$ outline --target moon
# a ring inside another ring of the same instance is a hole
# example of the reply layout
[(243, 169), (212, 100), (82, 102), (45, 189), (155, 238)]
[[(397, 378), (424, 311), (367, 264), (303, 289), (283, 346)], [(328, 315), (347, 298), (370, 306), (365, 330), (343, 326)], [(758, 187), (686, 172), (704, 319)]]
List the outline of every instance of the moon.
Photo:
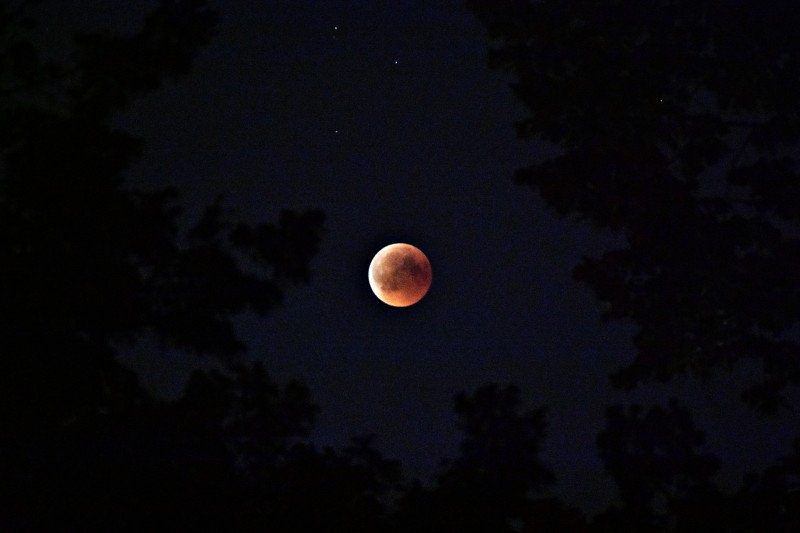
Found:
[(413, 245), (402, 243), (395, 243), (387, 246), (378, 251), (370, 263), (368, 277), (371, 289), (379, 299), (390, 306), (399, 307), (405, 307), (413, 305), (423, 298), (428, 291), (431, 284), (432, 274), (430, 262), (424, 253)]

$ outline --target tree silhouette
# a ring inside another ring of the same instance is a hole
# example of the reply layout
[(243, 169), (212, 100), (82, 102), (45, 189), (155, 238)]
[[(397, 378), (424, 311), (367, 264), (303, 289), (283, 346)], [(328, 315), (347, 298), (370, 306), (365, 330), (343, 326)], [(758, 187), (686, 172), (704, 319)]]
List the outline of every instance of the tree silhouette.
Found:
[[(180, 230), (178, 196), (174, 189), (138, 190), (125, 183), (125, 173), (142, 149), (143, 141), (110, 126), (111, 114), (167, 80), (185, 77), (197, 52), (213, 35), (217, 15), (201, 0), (165, 0), (145, 19), (143, 29), (132, 35), (78, 34), (72, 64), (48, 64), (28, 34), (36, 22), (28, 16), (31, 1), (0, 4), (0, 293), (7, 312), (0, 326), (0, 478), (0, 529), (15, 531), (70, 529), (141, 531), (155, 528), (245, 530), (263, 517), (256, 480), (262, 467), (278, 464), (307, 432), (316, 409), (299, 383), (277, 388), (259, 366), (237, 361), (244, 348), (231, 327), (234, 316), (248, 309), (263, 315), (279, 303), (286, 286), (309, 279), (308, 262), (317, 249), (323, 218), (321, 211), (284, 212), (276, 223), (247, 223), (228, 219), (220, 201), (208, 207), (202, 218), (186, 235)], [(135, 375), (117, 360), (115, 347), (152, 332), (172, 347), (211, 356), (224, 363), (216, 370), (196, 371), (180, 401), (165, 404), (142, 390)]]
[[(179, 244), (177, 193), (172, 189), (142, 191), (125, 186), (124, 173), (141, 150), (141, 141), (108, 125), (109, 112), (126, 104), (135, 94), (158, 88), (163, 79), (185, 75), (198, 48), (211, 38), (216, 17), (201, 1), (164, 1), (146, 20), (144, 29), (132, 36), (79, 35), (76, 64), (65, 66), (42, 64), (32, 43), (24, 37), (25, 12), (4, 10), (2, 35), (3, 94), (0, 145), (4, 161), (0, 194), (2, 295), (13, 315), (0, 326), (5, 345), (4, 391), (27, 382), (19, 376), (66, 383), (58, 377), (71, 372), (77, 380), (96, 379), (91, 404), (103, 406), (101, 389), (114, 382), (126, 383), (111, 359), (113, 343), (130, 341), (149, 330), (176, 347), (225, 358), (243, 350), (231, 327), (231, 317), (247, 308), (263, 314), (279, 302), (286, 282), (304, 281), (308, 277), (307, 262), (316, 249), (322, 217), (321, 212), (283, 213), (278, 224), (224, 221), (220, 204), (212, 205), (188, 236), (188, 245)], [(60, 394), (62, 401), (53, 401), (53, 423), (77, 409), (70, 401), (93, 388), (82, 382), (78, 396)], [(22, 390), (10, 409), (17, 412), (32, 399)]]
[(399, 462), (385, 459), (372, 445), (373, 436), (352, 439), (352, 445), (339, 452), (329, 448), (320, 451), (312, 446), (296, 446), (290, 452), (284, 465), (278, 469), (264, 502), (271, 513), (269, 523), (272, 530), (289, 532), (296, 531), (339, 530), (365, 532), (394, 530), (394, 520), (389, 508), (402, 489), (402, 474)]
[(493, 384), (479, 388), (471, 395), (460, 393), (455, 397), (455, 410), (459, 417), (464, 435), (459, 458), (443, 463), (435, 488), (426, 489), (418, 485), (406, 493), (399, 521), (410, 532), (426, 528), (441, 531), (512, 531), (512, 525), (524, 518), (537, 493), (554, 482), (554, 476), (540, 461), (538, 455), (545, 431), (544, 410), (520, 412), (519, 390), (513, 386), (500, 387)]
[(596, 519), (595, 525), (608, 531), (631, 530), (665, 530), (668, 525), (667, 513), (683, 502), (709, 501), (711, 494), (718, 493), (713, 481), (720, 462), (710, 454), (697, 451), (704, 443), (704, 434), (694, 427), (688, 410), (672, 399), (666, 409), (656, 406), (644, 413), (639, 405), (631, 406), (626, 413), (620, 405), (609, 408), (607, 429), (598, 436), (597, 442), (600, 455), (619, 488), (623, 509), (611, 508)]
[[(756, 361), (763, 371), (742, 393), (742, 400), (768, 414), (786, 406), (785, 389), (800, 384), (800, 348), (796, 329), (800, 316), (800, 174), (800, 44), (791, 35), (800, 20), (792, 2), (778, 1), (762, 6), (720, 1), (544, 0), (467, 0), (468, 7), (482, 21), (494, 43), (489, 55), (490, 65), (513, 73), (512, 91), (528, 112), (516, 124), (517, 136), (553, 144), (553, 153), (516, 172), (516, 182), (534, 188), (555, 211), (625, 235), (627, 245), (584, 260), (573, 270), (574, 278), (589, 284), (603, 303), (605, 320), (631, 319), (637, 326), (635, 360), (610, 377), (614, 386), (628, 390), (648, 380), (666, 381), (682, 372), (705, 378), (745, 361)], [(592, 521), (591, 528), (600, 531), (751, 531), (796, 529), (798, 488), (795, 454), (760, 473), (749, 476), (741, 490), (726, 494), (712, 484), (717, 460), (699, 449), (703, 441), (684, 408), (673, 402), (667, 408), (615, 407), (609, 411), (608, 428), (597, 438), (601, 456), (620, 489), (623, 507), (612, 507)]]
[(792, 36), (799, 19), (792, 2), (778, 1), (759, 6), (730, 2), (677, 0), (592, 2), (587, 0), (501, 1), (470, 0), (467, 5), (482, 19), (496, 44), (490, 55), (491, 65), (514, 72), (513, 91), (530, 113), (516, 124), (519, 136), (557, 143), (561, 153), (516, 172), (517, 182), (533, 187), (558, 213), (586, 218), (598, 227), (624, 232), (628, 245), (597, 258), (587, 258), (573, 271), (576, 278), (590, 284), (606, 306), (605, 319), (632, 319), (640, 328), (634, 339), (638, 354), (633, 362), (612, 377), (616, 386), (629, 389), (646, 379), (666, 380), (678, 372), (691, 372), (704, 378), (743, 359), (759, 361), (764, 378), (742, 393), (745, 401), (771, 412), (783, 404), (782, 389), (800, 382), (797, 338), (791, 333), (800, 316), (800, 245), (798, 227), (800, 190), (797, 163), (800, 123), (800, 45)]

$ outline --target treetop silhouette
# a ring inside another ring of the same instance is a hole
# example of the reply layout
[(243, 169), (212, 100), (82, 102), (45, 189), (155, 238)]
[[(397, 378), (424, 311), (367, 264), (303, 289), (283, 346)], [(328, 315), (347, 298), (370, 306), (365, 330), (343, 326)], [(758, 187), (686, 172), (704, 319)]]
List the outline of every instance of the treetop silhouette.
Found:
[(705, 378), (744, 359), (759, 361), (764, 377), (742, 393), (746, 402), (771, 412), (784, 404), (783, 388), (800, 383), (799, 346), (793, 331), (800, 317), (800, 230), (800, 179), (797, 162), (800, 133), (800, 44), (792, 37), (799, 18), (792, 2), (778, 1), (762, 7), (733, 2), (675, 0), (634, 2), (471, 0), (467, 5), (481, 18), (495, 44), (490, 53), (490, 64), (514, 73), (513, 92), (529, 111), (516, 125), (519, 136), (557, 143), (561, 153), (517, 171), (516, 181), (533, 187), (557, 212), (586, 219), (599, 227), (624, 232), (628, 245), (595, 258), (587, 257), (574, 269), (574, 277), (590, 285), (605, 305), (605, 319), (629, 319), (638, 324), (636, 360), (611, 377), (616, 386), (629, 389), (650, 378), (665, 381), (677, 373), (689, 372)]

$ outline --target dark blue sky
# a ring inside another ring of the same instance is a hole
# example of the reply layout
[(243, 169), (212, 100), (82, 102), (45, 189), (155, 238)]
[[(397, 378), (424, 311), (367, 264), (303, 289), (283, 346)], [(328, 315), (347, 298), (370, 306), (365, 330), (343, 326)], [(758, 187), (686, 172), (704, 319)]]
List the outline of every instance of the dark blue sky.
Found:
[[(549, 431), (542, 457), (558, 476), (558, 491), (570, 502), (590, 509), (613, 498), (614, 484), (604, 476), (594, 443), (609, 404), (637, 400), (664, 400), (673, 393), (695, 409), (696, 424), (708, 430), (709, 448), (726, 462), (756, 469), (774, 457), (762, 455), (765, 443), (779, 454), (789, 451), (781, 421), (760, 421), (739, 404), (736, 386), (724, 378), (705, 385), (692, 380), (650, 387), (631, 396), (611, 389), (606, 376), (632, 359), (631, 325), (600, 323), (600, 307), (590, 290), (571, 279), (571, 269), (583, 255), (594, 255), (615, 242), (615, 237), (578, 222), (558, 219), (530, 190), (512, 184), (513, 170), (548, 152), (547, 148), (517, 141), (511, 124), (523, 114), (508, 88), (509, 77), (486, 68), (487, 41), (483, 29), (458, 1), (290, 1), (218, 3), (221, 19), (218, 36), (200, 56), (189, 80), (137, 101), (120, 119), (120, 124), (147, 140), (145, 155), (131, 173), (132, 183), (149, 186), (176, 185), (181, 189), (188, 221), (221, 192), (231, 210), (252, 220), (273, 220), (282, 208), (321, 207), (327, 215), (326, 232), (310, 284), (289, 291), (285, 303), (266, 319), (243, 317), (240, 326), (251, 357), (262, 361), (278, 380), (297, 378), (309, 385), (314, 401), (323, 408), (313, 438), (321, 444), (344, 444), (349, 437), (374, 432), (383, 453), (402, 459), (414, 476), (432, 472), (440, 458), (457, 454), (458, 437), (451, 396), (491, 382), (519, 385), (526, 407), (548, 406)], [(370, 293), (366, 269), (373, 254), (386, 244), (402, 241), (421, 247), (433, 265), (433, 285), (422, 302), (408, 309), (388, 308)], [(146, 341), (130, 359), (154, 391), (176, 395), (195, 359), (188, 355), (164, 354)], [(148, 2), (104, 2), (100, 9), (85, 0), (86, 11), (54, 3), (46, 16), (76, 18), (84, 25), (129, 27)]]

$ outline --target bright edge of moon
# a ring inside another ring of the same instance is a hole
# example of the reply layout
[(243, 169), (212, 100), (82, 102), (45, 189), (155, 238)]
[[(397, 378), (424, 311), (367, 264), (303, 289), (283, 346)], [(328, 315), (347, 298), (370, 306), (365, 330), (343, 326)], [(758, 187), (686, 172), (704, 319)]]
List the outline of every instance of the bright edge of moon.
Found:
[(413, 245), (402, 243), (395, 243), (382, 248), (374, 257), (369, 265), (368, 277), (371, 289), (379, 299), (390, 306), (399, 307), (406, 307), (414, 304), (423, 298), (428, 291), (432, 280), (432, 274), (430, 262), (424, 253)]

